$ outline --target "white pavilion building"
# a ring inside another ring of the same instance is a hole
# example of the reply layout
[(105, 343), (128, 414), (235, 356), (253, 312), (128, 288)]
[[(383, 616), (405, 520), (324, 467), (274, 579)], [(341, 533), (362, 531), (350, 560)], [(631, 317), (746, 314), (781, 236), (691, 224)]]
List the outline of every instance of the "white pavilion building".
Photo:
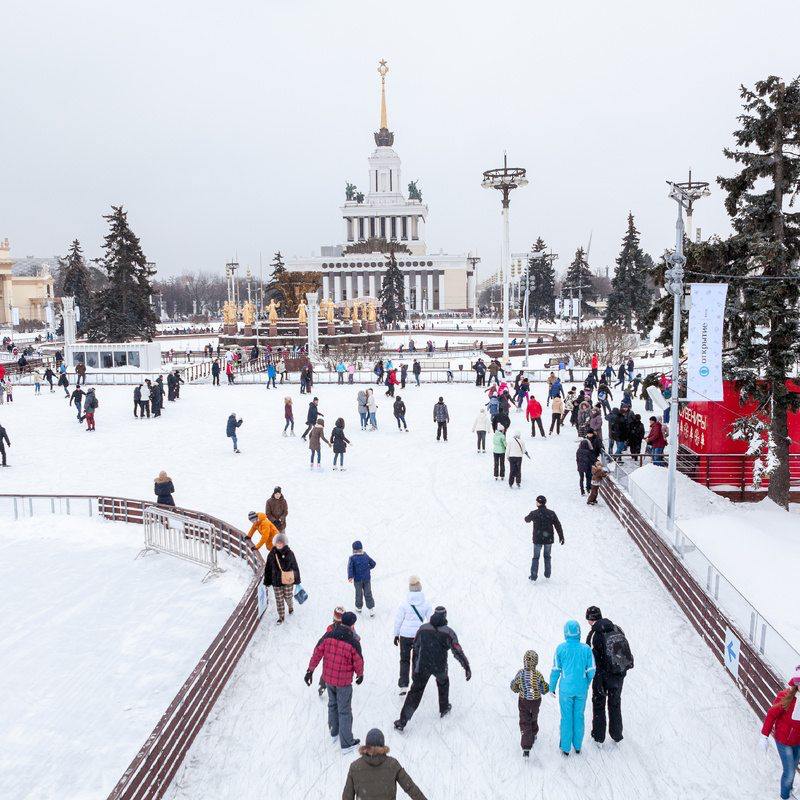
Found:
[(319, 271), (323, 276), (321, 295), (338, 303), (359, 298), (377, 298), (386, 270), (386, 261), (383, 251), (344, 254), (345, 248), (374, 239), (393, 241), (408, 248), (411, 253), (397, 252), (395, 257), (404, 276), (406, 308), (410, 312), (457, 310), (471, 310), (475, 303), (474, 269), (466, 255), (428, 254), (425, 239), (429, 206), (414, 197), (417, 193), (410, 184), (411, 197), (403, 193), (400, 158), (393, 148), (394, 135), (388, 128), (385, 94), (385, 76), (389, 68), (382, 61), (378, 70), (381, 76), (381, 111), (380, 128), (374, 135), (376, 148), (368, 160), (368, 192), (359, 196), (351, 186), (341, 212), (344, 224), (344, 244), (336, 247), (322, 247), (320, 257), (287, 259), (286, 268), (292, 271)]

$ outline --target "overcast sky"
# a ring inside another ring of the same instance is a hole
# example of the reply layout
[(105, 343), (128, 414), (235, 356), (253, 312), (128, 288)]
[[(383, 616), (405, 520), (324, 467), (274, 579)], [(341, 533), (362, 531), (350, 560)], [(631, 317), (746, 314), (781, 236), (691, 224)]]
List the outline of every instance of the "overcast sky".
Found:
[[(306, 255), (343, 239), (339, 209), (347, 179), (364, 188), (379, 110), (378, 59), (386, 58), (389, 122), (403, 166), (403, 182), (417, 178), (429, 208), (428, 251), (456, 253), (478, 250), (483, 274), (497, 265), (501, 227), (499, 196), (480, 187), (482, 170), (501, 164), (505, 148), (511, 163), (527, 168), (531, 183), (513, 196), (511, 211), (512, 250), (523, 251), (541, 234), (559, 256), (560, 272), (592, 232), (591, 266), (613, 266), (630, 209), (654, 258), (673, 241), (675, 211), (663, 181), (693, 176), (710, 181), (732, 169), (720, 150), (729, 143), (740, 107), (738, 87), (774, 73), (791, 80), (799, 71), (800, 4), (796, 0), (632, 2), (371, 2), (151, 0), (132, 2), (4, 0), (0, 17), (4, 61), (0, 76), (0, 237), (9, 236), (14, 256), (61, 254), (76, 236), (90, 257), (99, 255), (109, 205), (123, 203), (147, 255), (164, 275), (187, 269), (221, 270), (233, 255), (257, 270), (259, 254)], [(698, 204), (695, 218), (704, 235), (728, 231), (721, 193)]]

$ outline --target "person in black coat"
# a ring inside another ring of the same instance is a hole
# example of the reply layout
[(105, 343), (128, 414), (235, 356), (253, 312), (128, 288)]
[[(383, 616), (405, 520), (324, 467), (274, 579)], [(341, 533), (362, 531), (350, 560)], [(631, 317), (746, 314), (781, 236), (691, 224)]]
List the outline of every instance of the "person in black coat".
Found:
[[(288, 614), (293, 614), (293, 586), (301, 583), (298, 564), (295, 555), (288, 545), (288, 538), (284, 532), (274, 537), (273, 546), (266, 559), (264, 575), (264, 585), (273, 587), (279, 617), (277, 623), (282, 625), (285, 615), (285, 606), (288, 606)], [(292, 583), (284, 583), (285, 574)]]
[(212, 381), (212, 385), (220, 386), (220, 374), (221, 370), (220, 365), (218, 359), (214, 359), (211, 369)]
[(564, 544), (564, 538), (562, 526), (556, 514), (546, 507), (546, 498), (540, 494), (536, 499), (537, 508), (529, 513), (525, 518), (525, 522), (533, 522), (532, 538), (534, 547), (529, 580), (537, 581), (540, 556), (543, 549), (544, 553), (544, 576), (548, 579), (551, 575), (551, 550), (557, 532), (560, 544)]
[(167, 378), (168, 395), (167, 398), (170, 402), (174, 401), (176, 396), (176, 376), (172, 373), (168, 373)]
[(154, 492), (156, 496), (158, 505), (175, 506), (174, 497), (173, 499), (174, 486), (172, 480), (163, 469), (154, 482)]
[(315, 396), (309, 404), (306, 423), (307, 427), (301, 438), (305, 440), (308, 434), (316, 423), (319, 414), (318, 405), (318, 398)]
[(415, 637), (412, 652), (412, 684), (406, 697), (398, 720), (393, 723), (396, 730), (402, 731), (418, 707), (429, 679), (434, 676), (437, 684), (440, 717), (444, 717), (451, 709), (449, 698), (448, 651), (452, 652), (455, 658), (464, 669), (467, 682), (471, 679), (471, 670), (467, 659), (455, 633), (447, 624), (446, 609), (442, 606), (437, 606), (432, 614), (429, 622), (420, 626)]
[(397, 421), (398, 426), (398, 430), (404, 429), (407, 432), (407, 425), (405, 419), (406, 407), (400, 396), (397, 396), (393, 405), (393, 413)]
[(162, 379), (160, 375), (152, 385), (151, 390), (151, 405), (154, 417), (160, 417), (163, 406), (164, 391)]
[(634, 414), (629, 426), (627, 441), (632, 454), (639, 455), (641, 451), (642, 442), (645, 436), (645, 429), (639, 414)]
[(581, 495), (584, 496), (586, 492), (591, 491), (591, 470), (596, 458), (592, 442), (585, 438), (581, 438), (576, 453), (576, 458), (577, 470), (579, 474), (579, 483)]
[[(351, 444), (350, 440), (345, 435), (344, 431), (345, 423), (341, 417), (336, 420), (335, 425), (330, 435), (330, 441), (334, 453), (333, 466), (334, 470), (340, 469), (345, 470), (343, 461), (347, 446)], [(341, 467), (337, 467), (337, 458), (339, 466)]]
[(10, 440), (7, 433), (6, 429), (0, 424), (0, 458), (2, 462), (2, 467), (7, 467), (7, 462), (6, 451), (5, 449), (6, 445), (10, 447)]

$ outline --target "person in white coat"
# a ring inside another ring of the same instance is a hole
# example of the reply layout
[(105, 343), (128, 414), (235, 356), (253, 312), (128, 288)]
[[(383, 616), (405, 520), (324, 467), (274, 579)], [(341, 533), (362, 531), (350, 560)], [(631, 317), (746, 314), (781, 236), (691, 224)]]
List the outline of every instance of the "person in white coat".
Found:
[(477, 433), (477, 453), (486, 452), (486, 436), (490, 423), (490, 419), (484, 406), (482, 406), (474, 422), (472, 430)]
[(430, 605), (423, 594), (420, 579), (416, 576), (410, 576), (409, 581), (409, 590), (406, 601), (400, 605), (396, 614), (394, 630), (394, 645), (400, 647), (400, 671), (398, 683), (401, 695), (406, 695), (409, 685), (411, 657), (414, 640), (420, 626), (429, 619), (432, 609)]
[(367, 402), (368, 418), (370, 426), (370, 430), (377, 430), (377, 419), (376, 417), (377, 403), (372, 389), (367, 389)]
[(512, 489), (516, 481), (517, 487), (521, 487), (522, 457), (528, 455), (523, 442), (521, 434), (517, 429), (507, 438), (506, 447), (506, 456), (509, 462), (509, 485)]

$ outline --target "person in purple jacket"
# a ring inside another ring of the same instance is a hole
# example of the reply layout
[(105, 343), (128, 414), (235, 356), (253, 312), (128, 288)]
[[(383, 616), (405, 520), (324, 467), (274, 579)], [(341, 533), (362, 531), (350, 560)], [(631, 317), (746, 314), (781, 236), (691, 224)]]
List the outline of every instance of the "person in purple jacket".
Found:
[(365, 601), (371, 617), (375, 617), (374, 610), (375, 605), (371, 589), (371, 570), (376, 566), (376, 562), (364, 552), (361, 540), (355, 540), (352, 545), (352, 554), (348, 561), (347, 573), (349, 582), (354, 584), (355, 590), (355, 604), (357, 612), (361, 613)]

